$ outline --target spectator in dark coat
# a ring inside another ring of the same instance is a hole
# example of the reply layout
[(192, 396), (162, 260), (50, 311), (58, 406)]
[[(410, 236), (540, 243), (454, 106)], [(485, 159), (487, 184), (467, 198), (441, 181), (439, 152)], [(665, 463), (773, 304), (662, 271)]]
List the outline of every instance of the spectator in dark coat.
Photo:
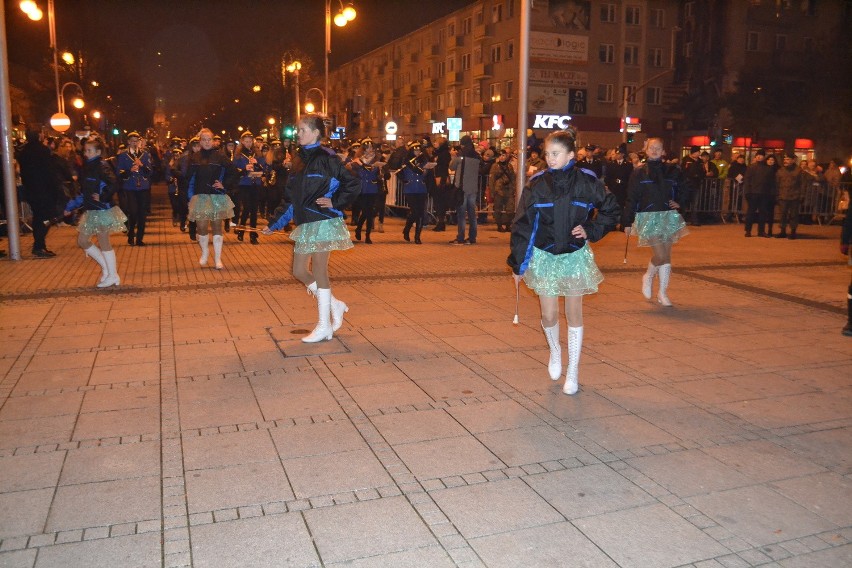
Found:
[(27, 136), (27, 142), (17, 156), (17, 160), (20, 167), (22, 182), (25, 189), (24, 198), (29, 203), (33, 213), (32, 227), (34, 240), (32, 252), (36, 258), (50, 258), (56, 255), (46, 247), (46, 237), (51, 221), (58, 216), (57, 205), (63, 195), (61, 182), (50, 149), (42, 143), (42, 135), (37, 131), (28, 131)]

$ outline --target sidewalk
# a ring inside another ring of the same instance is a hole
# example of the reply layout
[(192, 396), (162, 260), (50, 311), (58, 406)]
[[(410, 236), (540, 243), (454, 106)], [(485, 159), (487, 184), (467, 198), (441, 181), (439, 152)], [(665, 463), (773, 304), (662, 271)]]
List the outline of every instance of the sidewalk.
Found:
[(741, 225), (698, 226), (674, 249), (670, 310), (644, 301), (638, 288), (650, 253), (631, 245), (624, 264), (624, 234), (611, 234), (593, 248), (606, 279), (597, 295), (586, 297), (580, 393), (569, 398), (546, 376), (547, 352), (534, 295), (521, 291), (520, 326), (512, 326), (515, 292), (505, 265), (509, 237), (484, 224), (475, 246), (449, 246), (455, 232), (424, 231), (422, 247), (401, 241), (402, 221), (390, 218), (371, 244), (332, 255), (332, 287), (351, 308), (333, 341), (306, 346), (299, 339), (316, 321), (313, 301), (289, 275), (292, 247), (284, 236), (262, 237), (258, 247), (226, 235), (223, 271), (197, 267), (198, 247), (172, 226), (159, 202), (143, 249), (114, 236), (122, 287), (96, 291), (97, 268), (76, 246), (74, 228), (53, 228), (47, 238), (56, 259), (29, 259), (30, 237), (23, 237), (24, 261), (0, 263), (0, 567), (222, 567), (231, 566), (482, 567), (852, 567), (852, 340), (842, 336), (849, 272), (837, 250), (839, 227), (800, 226), (801, 240), (744, 239)]

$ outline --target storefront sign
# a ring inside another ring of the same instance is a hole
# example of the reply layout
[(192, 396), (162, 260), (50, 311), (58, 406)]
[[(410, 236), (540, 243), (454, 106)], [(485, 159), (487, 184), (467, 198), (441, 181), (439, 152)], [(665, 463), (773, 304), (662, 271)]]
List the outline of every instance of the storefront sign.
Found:
[(443, 122), (435, 122), (433, 123), (432, 124), (432, 134), (443, 134), (444, 132), (445, 123)]
[(530, 36), (530, 59), (541, 61), (564, 64), (584, 64), (588, 62), (588, 37), (576, 35), (531, 31)]
[(559, 128), (562, 129), (567, 128), (572, 117), (568, 115), (561, 115), (536, 114), (533, 123), (532, 128), (551, 129)]

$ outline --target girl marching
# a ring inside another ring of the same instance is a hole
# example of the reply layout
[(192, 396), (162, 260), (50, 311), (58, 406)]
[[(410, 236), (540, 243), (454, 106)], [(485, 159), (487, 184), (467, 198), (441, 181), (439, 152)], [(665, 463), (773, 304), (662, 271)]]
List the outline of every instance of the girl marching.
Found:
[[(73, 210), (82, 207), (85, 211), (77, 224), (78, 236), (78, 246), (101, 267), (101, 276), (96, 287), (103, 288), (120, 285), (120, 278), (117, 273), (116, 256), (110, 242), (110, 233), (121, 232), (125, 228), (126, 216), (118, 206), (112, 206), (111, 201), (116, 188), (116, 175), (111, 166), (102, 159), (104, 144), (98, 137), (86, 141), (84, 147), (85, 162), (80, 177), (81, 194), (69, 201), (65, 208), (64, 215), (69, 217)], [(97, 246), (91, 242), (92, 236), (97, 236)]]
[(646, 144), (647, 162), (632, 172), (628, 186), (628, 194), (622, 220), (628, 239), (635, 221), (638, 245), (652, 247), (652, 258), (642, 280), (642, 293), (647, 300), (652, 299), (654, 278), (659, 275), (658, 303), (665, 307), (673, 306), (667, 295), (671, 271), (671, 253), (673, 244), (688, 233), (685, 221), (677, 211), (681, 203), (689, 203), (689, 185), (680, 167), (663, 162), (663, 141), (659, 138), (649, 138)]
[(323, 120), (319, 115), (305, 115), (299, 120), (297, 134), (300, 147), (294, 160), (285, 191), (290, 206), (278, 219), (273, 221), (263, 232), (269, 234), (282, 229), (292, 220), (298, 226), (289, 234), (294, 243), (293, 276), (304, 284), (317, 301), (318, 322), (314, 330), (301, 341), (308, 343), (330, 340), (342, 324), (344, 313), (348, 311), (348, 305), (332, 296), (328, 272), (328, 264), (331, 251), (348, 249), (353, 247), (343, 216), (343, 210), (355, 200), (359, 193), (359, 180), (348, 171), (334, 152), (320, 145), (325, 131)]
[(583, 336), (582, 296), (596, 292), (603, 277), (596, 265), (588, 242), (596, 242), (616, 226), (619, 209), (616, 198), (592, 172), (578, 168), (575, 161), (576, 144), (574, 131), (562, 131), (549, 134), (544, 143), (544, 154), (548, 169), (533, 176), (524, 189), (512, 227), (510, 243), (512, 249), (507, 262), (513, 270), (516, 286), (521, 279), (538, 294), (541, 308), (541, 322), (550, 350), (548, 369), (551, 380), (559, 380), (562, 368), (559, 325), (559, 297), (564, 295), (568, 330), (569, 359), (563, 393), (574, 394), (578, 389), (578, 368)]

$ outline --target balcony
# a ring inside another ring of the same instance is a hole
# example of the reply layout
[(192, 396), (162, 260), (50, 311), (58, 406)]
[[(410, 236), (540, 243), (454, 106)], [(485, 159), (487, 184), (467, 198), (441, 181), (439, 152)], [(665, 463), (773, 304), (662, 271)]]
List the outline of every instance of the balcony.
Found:
[(446, 50), (449, 51), (454, 50), (460, 48), (464, 46), (464, 38), (463, 34), (450, 37), (446, 38), (445, 42)]
[(494, 33), (494, 28), (492, 24), (486, 24), (485, 23), (474, 26), (473, 31), (473, 36), (475, 40), (485, 39), (493, 37)]
[(402, 86), (400, 90), (400, 95), (404, 97), (407, 96), (413, 96), (417, 94), (417, 84), (409, 83)]
[(416, 64), (419, 60), (419, 52), (411, 52), (406, 54), (403, 58), (403, 64)]
[(444, 75), (445, 82), (447, 86), (451, 86), (460, 85), (462, 82), (462, 76), (461, 72), (449, 72)]
[(477, 117), (484, 117), (490, 115), (490, 110), (488, 106), (484, 103), (476, 102), (471, 104), (470, 108), (471, 110), (470, 112), (472, 116)]
[(436, 79), (428, 78), (421, 81), (420, 85), (420, 89), (423, 91), (429, 92), (437, 90), (438, 86), (438, 82)]
[(438, 44), (434, 44), (425, 50), (426, 56), (430, 58), (438, 58), (442, 56), (442, 51), (441, 46), (437, 45)]
[(493, 77), (493, 64), (488, 64), (482, 63), (480, 64), (476, 64), (472, 66), (472, 75), (474, 79), (484, 79)]

